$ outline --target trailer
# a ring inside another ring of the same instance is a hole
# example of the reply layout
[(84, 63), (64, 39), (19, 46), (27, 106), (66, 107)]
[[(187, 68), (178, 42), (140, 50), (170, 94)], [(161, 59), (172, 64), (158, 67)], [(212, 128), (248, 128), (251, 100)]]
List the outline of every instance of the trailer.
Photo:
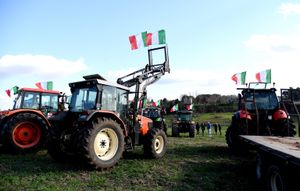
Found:
[(240, 138), (243, 144), (246, 144), (250, 149), (256, 151), (256, 167), (255, 172), (256, 178), (259, 184), (262, 189), (260, 190), (281, 191), (300, 190), (297, 183), (298, 175), (300, 172), (300, 137), (289, 137), (267, 136), (240, 135)]

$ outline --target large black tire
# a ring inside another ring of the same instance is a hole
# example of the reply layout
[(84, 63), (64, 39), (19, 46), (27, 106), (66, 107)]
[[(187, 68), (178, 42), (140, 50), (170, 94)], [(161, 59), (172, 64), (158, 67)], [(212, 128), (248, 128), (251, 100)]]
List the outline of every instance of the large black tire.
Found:
[(113, 167), (119, 160), (121, 158), (124, 151), (124, 136), (121, 128), (119, 124), (112, 119), (102, 118), (94, 118), (90, 123), (90, 124), (82, 129), (78, 139), (79, 143), (78, 146), (78, 154), (82, 157), (83, 163), (88, 165), (93, 169), (101, 170)]
[(164, 156), (166, 152), (167, 148), (167, 137), (164, 131), (160, 129), (151, 128), (145, 136), (144, 139), (144, 143), (143, 147), (144, 149), (144, 153), (147, 158), (160, 158)]
[(268, 169), (267, 178), (267, 190), (272, 191), (287, 191), (288, 189), (288, 185), (286, 181), (286, 177), (284, 175), (282, 170), (279, 166), (275, 165), (270, 165)]
[(190, 125), (189, 130), (189, 136), (190, 138), (194, 138), (195, 136), (195, 134), (196, 130), (194, 125)]
[(68, 162), (70, 161), (73, 154), (69, 153), (67, 151), (71, 149), (67, 147), (70, 146), (66, 144), (65, 139), (66, 133), (66, 129), (65, 127), (55, 123), (53, 123), (48, 133), (47, 142), (46, 146), (48, 151), (48, 153), (55, 161), (62, 162)]
[(290, 136), (292, 137), (296, 135), (296, 129), (295, 125), (294, 125), (292, 120), (285, 119), (281, 119), (277, 121), (275, 121), (276, 126), (275, 124), (275, 126), (272, 133), (273, 133), (274, 136)]
[(3, 146), (8, 152), (15, 153), (30, 153), (39, 151), (43, 147), (45, 146), (46, 135), (47, 129), (48, 131), (48, 126), (46, 122), (42, 117), (37, 114), (33, 113), (18, 113), (9, 119), (3, 126), (4, 136)]
[(239, 138), (239, 134), (240, 135), (244, 134), (241, 131), (240, 127), (235, 126), (232, 124), (227, 128), (225, 136), (227, 144), (230, 150), (231, 151), (235, 153), (239, 153), (243, 151), (245, 149), (242, 144)]
[(172, 125), (172, 137), (179, 137), (179, 129), (177, 125)]

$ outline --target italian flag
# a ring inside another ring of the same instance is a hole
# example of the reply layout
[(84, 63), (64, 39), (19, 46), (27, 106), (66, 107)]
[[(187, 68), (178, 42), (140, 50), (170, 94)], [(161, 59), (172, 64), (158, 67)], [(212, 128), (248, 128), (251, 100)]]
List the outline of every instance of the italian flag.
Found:
[(243, 72), (234, 74), (231, 78), (232, 80), (236, 82), (236, 84), (241, 84), (241, 85), (245, 84), (246, 75), (246, 71)]
[(152, 106), (155, 107), (159, 107), (160, 105), (160, 100), (159, 100), (155, 102), (152, 102)]
[(10, 98), (11, 96), (12, 91), (14, 95), (18, 93), (19, 89), (19, 87), (18, 86), (14, 86), (13, 88), (5, 90), (6, 93)]
[(171, 108), (170, 112), (173, 112), (178, 111), (178, 104), (176, 104)]
[(256, 73), (256, 76), (255, 76), (258, 81), (261, 82), (271, 83), (271, 69), (266, 70), (261, 72)]
[(186, 106), (187, 110), (192, 110), (193, 106), (193, 104), (189, 105)]
[(147, 31), (143, 32), (141, 34), (133, 35), (129, 36), (129, 40), (131, 45), (131, 50), (135, 50), (142, 47), (145, 47), (146, 45)]
[(166, 42), (165, 30), (161, 29), (163, 30), (159, 30), (158, 32), (152, 33), (147, 33), (146, 44), (146, 46), (154, 45), (159, 44), (165, 44)]
[(139, 108), (146, 108), (147, 104), (147, 99), (143, 99), (139, 101)]
[(53, 82), (51, 81), (47, 81), (49, 82), (38, 82), (35, 84), (39, 89), (52, 90), (53, 90)]

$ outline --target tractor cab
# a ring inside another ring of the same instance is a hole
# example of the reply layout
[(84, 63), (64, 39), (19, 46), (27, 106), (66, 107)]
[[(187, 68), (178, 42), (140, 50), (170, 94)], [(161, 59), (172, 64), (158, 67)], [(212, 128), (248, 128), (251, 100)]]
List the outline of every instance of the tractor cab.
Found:
[(178, 111), (177, 114), (176, 118), (178, 122), (191, 122), (192, 120), (192, 111), (186, 111), (182, 110), (184, 111)]
[(15, 102), (14, 105), (13, 110), (22, 109), (27, 109), (40, 110), (47, 117), (53, 114), (54, 113), (58, 112), (59, 108), (59, 98), (61, 94), (59, 91), (30, 88), (21, 88), (18, 92), (18, 94), (14, 102)]
[(128, 100), (129, 88), (121, 85), (111, 83), (107, 81), (99, 75), (92, 75), (88, 76), (84, 76), (85, 81), (70, 83), (69, 85), (71, 89), (72, 96), (71, 97), (69, 108), (70, 112), (79, 113), (85, 112), (90, 113), (96, 110), (103, 110), (113, 112), (119, 117), (124, 120), (126, 116), (128, 105)]

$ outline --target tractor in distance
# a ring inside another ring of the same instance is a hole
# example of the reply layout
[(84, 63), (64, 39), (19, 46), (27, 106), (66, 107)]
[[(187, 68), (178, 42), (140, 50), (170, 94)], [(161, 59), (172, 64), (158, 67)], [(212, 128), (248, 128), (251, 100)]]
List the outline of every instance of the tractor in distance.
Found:
[[(149, 63), (143, 68), (118, 79), (116, 84), (109, 82), (101, 76), (97, 74), (85, 76), (83, 81), (69, 83), (72, 95), (68, 111), (64, 111), (52, 116), (49, 120), (52, 126), (49, 135), (47, 146), (49, 155), (55, 160), (61, 162), (67, 162), (75, 158), (85, 166), (92, 169), (103, 170), (113, 167), (119, 160), (125, 151), (130, 151), (134, 149), (136, 145), (143, 145), (144, 155), (150, 158), (162, 158), (166, 152), (167, 146), (167, 138), (165, 133), (162, 129), (153, 128), (153, 121), (150, 119), (141, 115), (138, 111), (138, 103), (141, 99), (146, 97), (146, 87), (160, 79), (166, 72), (170, 72), (167, 46), (158, 47), (158, 48), (148, 49), (148, 57)], [(163, 63), (157, 64), (153, 64), (152, 54), (154, 50), (163, 52), (164, 58)], [(133, 100), (129, 105), (129, 95), (134, 96)], [(130, 88), (134, 88), (133, 92)]]
[(8, 152), (13, 153), (21, 153), (36, 152), (44, 146), (47, 132), (51, 124), (48, 121), (48, 117), (55, 113), (59, 111), (61, 105), (65, 103), (59, 103), (59, 100), (64, 100), (62, 92), (51, 90), (47, 90), (35, 88), (22, 88), (18, 90), (18, 93), (14, 101), (14, 105), (12, 110), (0, 111), (0, 143), (3, 149)]
[(193, 118), (193, 114), (192, 110), (190, 110), (186, 109), (187, 107), (187, 105), (191, 105), (192, 103), (192, 99), (187, 97), (186, 96), (184, 100), (183, 98), (183, 103), (185, 107), (185, 109), (177, 111), (176, 116), (172, 123), (172, 137), (179, 137), (180, 135), (180, 133), (189, 133), (189, 137), (193, 138), (193, 136), (194, 138), (196, 133), (195, 123), (192, 118)]
[(226, 141), (231, 151), (241, 151), (245, 149), (243, 145), (240, 140), (239, 135), (251, 135), (274, 136), (294, 136), (296, 133), (295, 126), (290, 118), (287, 111), (282, 107), (278, 98), (276, 94), (276, 89), (273, 87), (268, 89), (266, 83), (250, 82), (246, 88), (237, 88), (242, 91), (238, 96), (238, 111), (233, 114), (231, 123), (226, 132)]
[(167, 124), (166, 124), (164, 116), (165, 112), (161, 107), (155, 106), (151, 106), (142, 109), (142, 115), (146, 117), (151, 119), (153, 122), (154, 129), (155, 128), (159, 128), (163, 130), (166, 134), (167, 136)]

